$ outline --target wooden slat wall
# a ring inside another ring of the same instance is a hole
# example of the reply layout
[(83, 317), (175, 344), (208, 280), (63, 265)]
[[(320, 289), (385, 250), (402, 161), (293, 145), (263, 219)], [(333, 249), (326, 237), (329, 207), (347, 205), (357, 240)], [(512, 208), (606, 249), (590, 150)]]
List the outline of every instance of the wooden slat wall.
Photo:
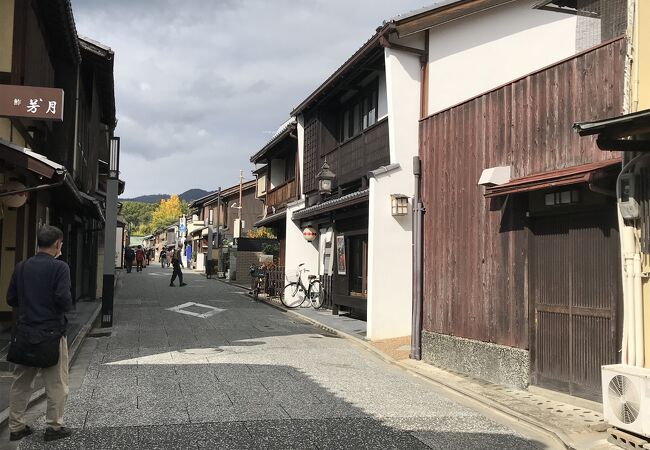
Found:
[(622, 113), (625, 40), (619, 39), (430, 117), (421, 122), (420, 156), (423, 164), (423, 198), (427, 212), (425, 216), (424, 325), (425, 330), (523, 348), (528, 347), (526, 276), (527, 230), (525, 224), (526, 196), (512, 196), (504, 203), (503, 199), (486, 200), (477, 182), (484, 168), (512, 165), (515, 177), (613, 158), (615, 154), (597, 150), (594, 138), (581, 138), (571, 129), (574, 122), (615, 116)]

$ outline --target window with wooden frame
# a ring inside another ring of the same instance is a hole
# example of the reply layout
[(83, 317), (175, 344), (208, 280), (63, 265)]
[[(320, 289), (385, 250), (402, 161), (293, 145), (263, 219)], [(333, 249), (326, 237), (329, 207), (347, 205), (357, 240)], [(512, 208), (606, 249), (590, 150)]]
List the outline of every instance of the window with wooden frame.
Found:
[(378, 81), (372, 82), (357, 95), (345, 103), (341, 111), (340, 118), (340, 126), (339, 141), (343, 142), (356, 136), (369, 127), (375, 124), (378, 120)]

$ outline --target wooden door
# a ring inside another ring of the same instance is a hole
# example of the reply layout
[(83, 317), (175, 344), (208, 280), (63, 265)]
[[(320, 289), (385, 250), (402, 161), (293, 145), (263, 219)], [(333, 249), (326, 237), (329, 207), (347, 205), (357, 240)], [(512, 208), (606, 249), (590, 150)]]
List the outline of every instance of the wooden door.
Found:
[(621, 301), (619, 241), (614, 208), (603, 211), (538, 218), (532, 220), (529, 260), (529, 297), (531, 308), (531, 340), (532, 384), (599, 401), (601, 397), (600, 378), (600, 366), (617, 362), (618, 337), (617, 312)]

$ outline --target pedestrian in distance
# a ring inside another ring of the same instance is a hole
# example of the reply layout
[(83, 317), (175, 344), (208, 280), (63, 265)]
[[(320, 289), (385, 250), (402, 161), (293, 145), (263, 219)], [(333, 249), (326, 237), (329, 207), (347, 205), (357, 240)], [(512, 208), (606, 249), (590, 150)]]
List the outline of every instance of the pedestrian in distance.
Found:
[(169, 266), (169, 264), (167, 258), (167, 253), (165, 249), (163, 248), (160, 253), (159, 258), (160, 258), (161, 266), (163, 269), (167, 266), (165, 265)]
[(143, 268), (145, 256), (145, 254), (143, 250), (141, 245), (139, 245), (138, 244), (136, 252), (135, 250), (136, 266), (137, 272), (141, 272)]
[(127, 247), (125, 250), (125, 262), (127, 273), (131, 273), (134, 259), (135, 259), (135, 253), (132, 247)]
[(171, 259), (173, 270), (172, 276), (169, 287), (175, 287), (174, 282), (178, 276), (179, 282), (179, 286), (182, 287), (187, 285), (183, 281), (183, 276), (181, 268), (182, 264), (181, 257), (182, 259), (182, 243), (178, 243), (178, 248), (173, 251), (172, 260)]
[(186, 264), (186, 265), (188, 269), (191, 268), (192, 256), (192, 248), (190, 244), (188, 243), (185, 248)]
[(17, 441), (33, 433), (32, 429), (25, 423), (25, 412), (33, 392), (33, 386), (37, 373), (41, 373), (47, 399), (45, 441), (50, 441), (68, 437), (72, 434), (71, 430), (63, 426), (64, 407), (68, 396), (68, 373), (67, 320), (65, 313), (72, 309), (71, 282), (69, 265), (57, 259), (61, 254), (63, 234), (61, 229), (44, 224), (37, 235), (38, 253), (17, 265), (12, 275), (7, 294), (7, 302), (14, 310), (17, 319), (7, 359), (16, 364), (9, 397), (10, 406), (9, 419), (10, 441)]

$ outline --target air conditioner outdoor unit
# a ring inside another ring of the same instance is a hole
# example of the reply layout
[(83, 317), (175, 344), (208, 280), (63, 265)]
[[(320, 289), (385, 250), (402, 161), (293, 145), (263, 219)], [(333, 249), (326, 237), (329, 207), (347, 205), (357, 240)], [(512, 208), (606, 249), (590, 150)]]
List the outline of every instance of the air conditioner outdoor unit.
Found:
[(650, 370), (621, 364), (602, 366), (602, 378), (603, 410), (606, 421), (614, 427), (650, 438)]

